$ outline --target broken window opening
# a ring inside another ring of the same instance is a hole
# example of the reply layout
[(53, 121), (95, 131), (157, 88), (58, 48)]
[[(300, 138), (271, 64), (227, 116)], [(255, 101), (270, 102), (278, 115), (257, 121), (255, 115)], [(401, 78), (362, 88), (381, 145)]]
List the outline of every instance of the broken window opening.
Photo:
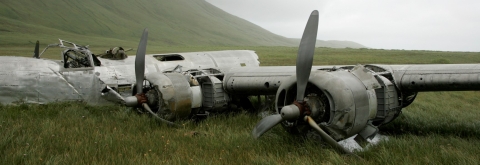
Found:
[(184, 57), (178, 54), (170, 54), (168, 55), (154, 55), (153, 57), (157, 59), (159, 61), (179, 61), (184, 60)]

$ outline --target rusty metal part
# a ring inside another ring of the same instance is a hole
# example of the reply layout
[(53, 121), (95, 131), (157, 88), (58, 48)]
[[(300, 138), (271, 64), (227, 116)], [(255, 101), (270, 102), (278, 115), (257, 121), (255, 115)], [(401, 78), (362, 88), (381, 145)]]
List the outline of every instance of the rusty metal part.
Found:
[(147, 103), (148, 101), (148, 99), (144, 93), (138, 93), (140, 94), (136, 94), (135, 96), (137, 99), (138, 105), (140, 105), (144, 103)]
[(300, 111), (300, 114), (303, 115), (310, 115), (311, 113), (310, 108), (306, 101), (300, 102), (299, 102), (296, 100), (292, 103), (297, 106)]

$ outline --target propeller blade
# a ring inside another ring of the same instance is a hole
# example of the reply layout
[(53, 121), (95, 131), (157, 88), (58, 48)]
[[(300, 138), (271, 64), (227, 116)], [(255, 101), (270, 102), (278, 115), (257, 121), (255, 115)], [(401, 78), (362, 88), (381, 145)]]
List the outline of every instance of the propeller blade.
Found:
[(39, 54), (39, 42), (37, 39), (35, 46), (34, 53), (33, 57), (38, 59), (39, 57), (40, 59)]
[(145, 109), (153, 116), (162, 122), (166, 123), (169, 126), (176, 127), (180, 127), (180, 125), (174, 123), (169, 121), (162, 118), (152, 111), (148, 105), (149, 104), (143, 103), (142, 105), (144, 109)]
[(148, 30), (146, 27), (143, 32), (142, 37), (139, 43), (136, 54), (135, 63), (135, 70), (137, 90), (137, 94), (138, 94), (142, 93), (145, 68), (145, 58), (146, 50), (148, 35)]
[(356, 155), (354, 154), (339, 144), (338, 144), (336, 140), (335, 140), (320, 128), (314, 120), (309, 116), (305, 116), (305, 121), (307, 121), (311, 127), (315, 129), (326, 142), (338, 150), (345, 154), (347, 154)]
[(281, 115), (279, 114), (274, 114), (276, 115), (271, 115), (264, 118), (255, 126), (252, 132), (252, 133), (255, 139), (259, 137), (267, 131), (279, 123), (283, 121), (283, 119)]
[(312, 66), (316, 40), (317, 36), (319, 15), (317, 10), (314, 10), (311, 14), (308, 21), (303, 34), (299, 47), (296, 65), (297, 85), (297, 96), (296, 98), (298, 102), (303, 102), (304, 95), (310, 74)]

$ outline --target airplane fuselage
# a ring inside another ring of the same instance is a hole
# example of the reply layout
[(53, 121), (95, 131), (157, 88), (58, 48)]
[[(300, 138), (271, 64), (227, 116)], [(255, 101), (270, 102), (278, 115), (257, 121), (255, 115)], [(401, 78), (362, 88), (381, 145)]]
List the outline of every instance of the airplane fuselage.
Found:
[[(135, 82), (135, 73), (134, 69), (135, 57), (130, 57), (122, 60), (98, 59), (103, 63), (99, 66), (90, 65), (89, 67), (65, 68), (64, 61), (59, 61), (44, 59), (39, 59), (24, 57), (1, 56), (0, 60), (2, 64), (0, 72), (0, 103), (7, 104), (19, 102), (34, 103), (45, 103), (59, 101), (84, 101), (90, 104), (108, 104), (112, 102), (103, 99), (101, 91), (108, 86), (116, 90), (123, 95), (131, 95), (132, 86)], [(254, 51), (244, 50), (236, 50), (234, 51), (221, 51), (182, 53), (168, 54), (156, 54), (146, 55), (146, 61), (145, 72), (161, 72), (174, 69), (180, 65), (183, 70), (222, 67), (259, 67), (258, 57)]]

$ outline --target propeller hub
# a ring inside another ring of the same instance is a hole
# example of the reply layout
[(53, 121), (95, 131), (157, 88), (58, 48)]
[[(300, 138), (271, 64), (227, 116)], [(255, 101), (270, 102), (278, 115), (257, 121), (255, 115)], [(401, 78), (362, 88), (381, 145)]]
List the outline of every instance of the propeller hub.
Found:
[(309, 106), (306, 101), (302, 102), (294, 101), (293, 104), (283, 107), (280, 112), (281, 115), (284, 120), (293, 120), (297, 119), (302, 115), (310, 115), (311, 113)]
[(284, 107), (283, 107), (280, 112), (281, 115), (284, 120), (294, 120), (299, 118), (301, 113), (300, 112), (299, 108), (295, 105), (289, 105)]
[(125, 105), (129, 107), (134, 107), (138, 105), (138, 102), (137, 97), (133, 96), (128, 96), (130, 97), (125, 97)]
[(141, 94), (135, 94), (137, 95), (127, 97), (125, 98), (125, 102), (126, 106), (130, 107), (134, 107), (140, 105), (144, 104), (142, 103), (147, 103), (148, 101), (148, 99), (144, 93), (139, 93)]

